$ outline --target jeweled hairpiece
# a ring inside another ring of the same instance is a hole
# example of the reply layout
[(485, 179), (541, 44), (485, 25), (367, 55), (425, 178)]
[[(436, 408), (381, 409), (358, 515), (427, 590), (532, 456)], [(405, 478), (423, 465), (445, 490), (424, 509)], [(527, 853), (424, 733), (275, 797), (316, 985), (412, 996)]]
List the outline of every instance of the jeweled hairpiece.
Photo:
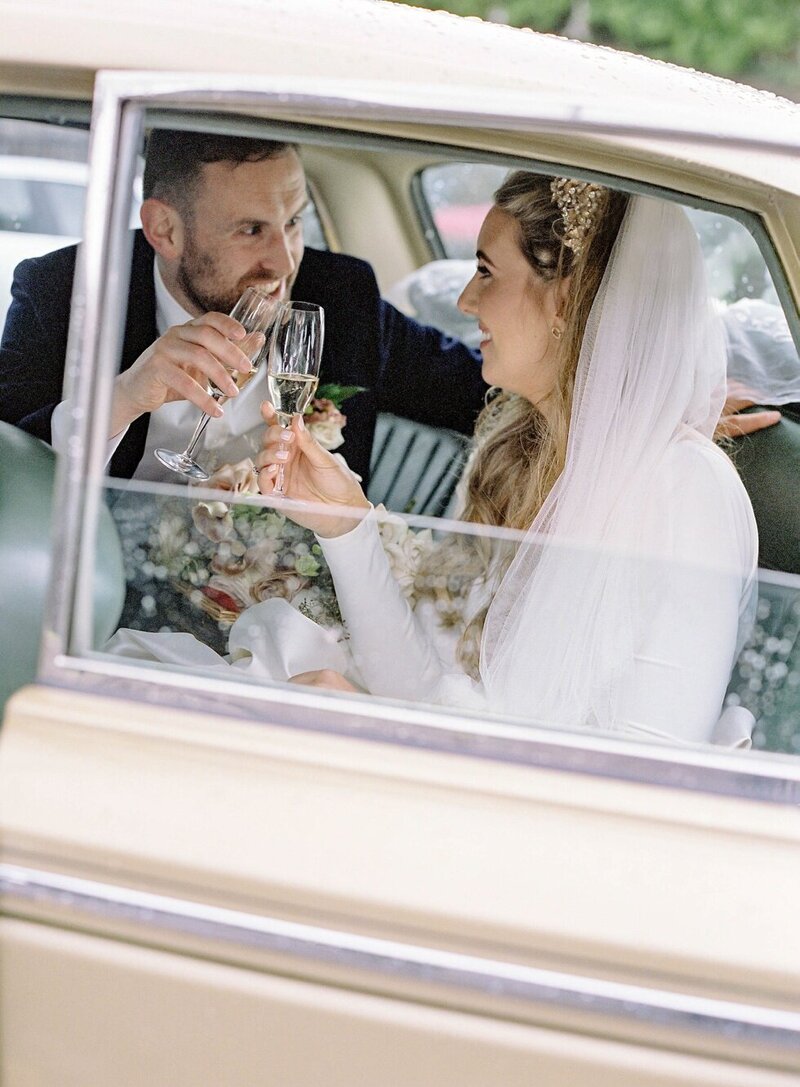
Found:
[(592, 183), (565, 178), (554, 178), (551, 184), (552, 199), (560, 211), (564, 226), (563, 243), (572, 250), (576, 256), (582, 252), (587, 238), (596, 226), (599, 216), (603, 213), (609, 191), (605, 187)]

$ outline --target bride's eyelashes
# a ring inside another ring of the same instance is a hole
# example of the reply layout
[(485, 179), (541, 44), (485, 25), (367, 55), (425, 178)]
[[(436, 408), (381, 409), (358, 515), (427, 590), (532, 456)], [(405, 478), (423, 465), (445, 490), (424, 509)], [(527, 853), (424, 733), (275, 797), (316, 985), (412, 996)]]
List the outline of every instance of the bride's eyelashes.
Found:
[(491, 271), (486, 265), (479, 262), (476, 268), (476, 274), (482, 278), (486, 278), (491, 276)]

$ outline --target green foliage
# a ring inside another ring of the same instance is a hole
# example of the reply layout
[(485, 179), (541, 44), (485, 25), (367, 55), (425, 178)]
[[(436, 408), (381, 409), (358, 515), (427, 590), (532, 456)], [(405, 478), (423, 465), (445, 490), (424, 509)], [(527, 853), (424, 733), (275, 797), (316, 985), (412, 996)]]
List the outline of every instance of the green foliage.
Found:
[(758, 73), (770, 83), (782, 83), (790, 93), (800, 94), (800, 0), (400, 0), (415, 6), (505, 21), (514, 26), (527, 26), (544, 32), (573, 32), (575, 24), (588, 24), (590, 40), (728, 77), (746, 79), (749, 74)]
[(640, 0), (591, 0), (591, 23), (594, 39), (620, 45), (633, 51), (722, 75), (735, 76), (751, 70), (764, 54), (788, 54), (794, 52), (800, 39), (800, 6), (785, 0), (663, 0), (659, 3)]
[(571, 12), (572, 5), (571, 0), (507, 0), (505, 4), (483, 5), (487, 7), (504, 8), (507, 13), (507, 20), (510, 25), (518, 27), (531, 27), (544, 32), (559, 32), (563, 27)]
[[(358, 393), (365, 391), (365, 387), (354, 385), (341, 385), (334, 383), (330, 383), (319, 386), (314, 399), (326, 399), (331, 401), (337, 409), (341, 409), (344, 402)], [(314, 412), (313, 403), (306, 408), (306, 414), (310, 414)]]

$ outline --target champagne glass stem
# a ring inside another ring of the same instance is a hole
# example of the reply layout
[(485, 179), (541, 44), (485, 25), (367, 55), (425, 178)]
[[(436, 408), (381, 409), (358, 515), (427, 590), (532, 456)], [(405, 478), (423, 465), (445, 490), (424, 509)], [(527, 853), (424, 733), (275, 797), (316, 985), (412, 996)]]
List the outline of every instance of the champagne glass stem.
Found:
[[(182, 455), (186, 457), (192, 458), (196, 446), (200, 440), (212, 417), (209, 413), (204, 413), (199, 419), (187, 446)], [(215, 400), (220, 400), (224, 397), (218, 390), (214, 390), (211, 394)]]
[[(273, 490), (273, 496), (282, 497), (286, 497), (285, 492), (285, 478), (284, 480), (285, 464), (282, 462), (278, 462), (278, 469), (275, 486)], [(279, 414), (278, 417), (279, 423), (282, 429), (285, 429), (288, 424), (284, 421), (284, 417)]]

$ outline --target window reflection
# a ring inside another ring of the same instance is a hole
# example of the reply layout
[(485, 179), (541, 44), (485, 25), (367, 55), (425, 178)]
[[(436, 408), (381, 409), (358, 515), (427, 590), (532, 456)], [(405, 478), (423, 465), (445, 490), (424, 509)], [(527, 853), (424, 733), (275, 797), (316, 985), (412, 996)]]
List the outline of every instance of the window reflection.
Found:
[[(477, 527), (380, 511), (379, 537), (389, 568), (414, 616), (405, 641), (386, 645), (385, 612), (378, 598), (369, 619), (379, 667), (390, 671), (377, 696), (369, 689), (377, 662), (365, 660), (364, 636), (343, 621), (332, 573), (319, 539), (255, 493), (246, 464), (223, 467), (212, 482), (219, 489), (113, 484), (106, 493), (121, 540), (127, 581), (126, 604), (117, 634), (106, 648), (116, 654), (217, 676), (273, 684), (324, 670), (344, 676), (354, 697), (367, 697), (377, 707), (383, 699), (433, 706), (445, 712), (555, 726), (537, 714), (535, 695), (511, 717), (468, 693), (480, 683), (480, 635), (487, 600), (521, 544), (521, 533), (475, 531)], [(800, 584), (790, 576), (762, 571), (755, 624), (734, 665), (721, 711), (739, 708), (750, 712), (754, 748), (795, 754), (800, 748)], [(411, 643), (416, 630), (425, 632), (427, 650), (450, 677), (444, 685), (432, 682)], [(718, 572), (700, 565), (690, 573), (704, 596), (715, 595)], [(658, 589), (664, 584), (664, 569), (643, 561), (627, 573), (638, 581), (649, 578)], [(418, 688), (412, 693), (394, 680), (406, 670), (406, 655), (418, 670)], [(670, 743), (680, 739), (623, 729), (617, 735)], [(692, 677), (670, 676), (676, 694)], [(660, 606), (658, 590), (651, 595), (654, 623)]]

